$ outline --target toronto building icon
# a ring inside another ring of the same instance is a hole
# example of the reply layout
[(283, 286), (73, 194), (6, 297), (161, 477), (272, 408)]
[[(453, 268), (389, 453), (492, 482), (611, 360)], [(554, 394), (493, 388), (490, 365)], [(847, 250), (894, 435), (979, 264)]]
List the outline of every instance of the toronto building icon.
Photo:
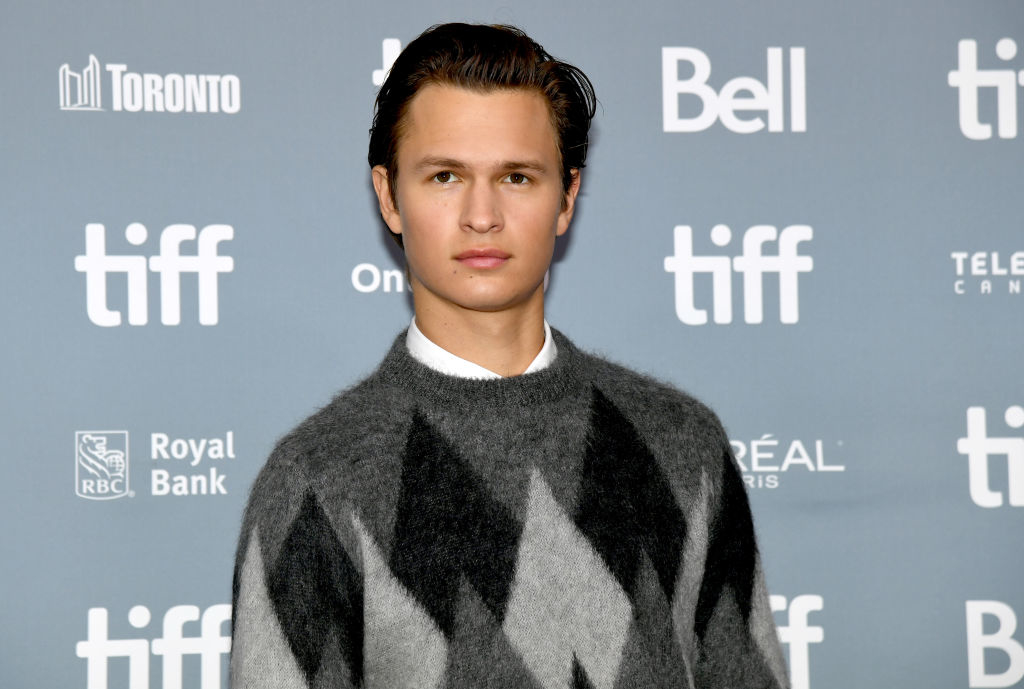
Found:
[(97, 111), (102, 110), (100, 72), (100, 65), (95, 55), (90, 55), (88, 64), (80, 73), (72, 72), (67, 62), (59, 68), (60, 110), (84, 110)]

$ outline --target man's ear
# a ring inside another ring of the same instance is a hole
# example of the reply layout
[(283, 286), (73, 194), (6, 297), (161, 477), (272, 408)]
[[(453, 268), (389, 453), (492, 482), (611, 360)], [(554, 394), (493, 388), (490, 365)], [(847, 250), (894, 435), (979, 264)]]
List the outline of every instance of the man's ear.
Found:
[(398, 235), (402, 234), (402, 224), (396, 201), (390, 185), (386, 168), (382, 165), (375, 165), (371, 171), (372, 181), (378, 200), (380, 210), (382, 217), (392, 233)]
[(567, 231), (574, 212), (575, 202), (580, 188), (581, 180), (580, 170), (577, 168), (570, 169), (571, 180), (569, 188), (565, 193), (563, 199), (562, 208), (558, 216), (556, 227), (556, 236), (561, 236)]

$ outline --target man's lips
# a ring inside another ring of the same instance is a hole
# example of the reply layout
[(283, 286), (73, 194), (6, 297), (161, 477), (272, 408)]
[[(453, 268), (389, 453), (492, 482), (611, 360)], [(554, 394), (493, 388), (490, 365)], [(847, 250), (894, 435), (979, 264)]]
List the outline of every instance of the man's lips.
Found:
[(494, 268), (503, 265), (510, 257), (509, 253), (493, 248), (468, 249), (454, 257), (463, 265), (474, 268)]

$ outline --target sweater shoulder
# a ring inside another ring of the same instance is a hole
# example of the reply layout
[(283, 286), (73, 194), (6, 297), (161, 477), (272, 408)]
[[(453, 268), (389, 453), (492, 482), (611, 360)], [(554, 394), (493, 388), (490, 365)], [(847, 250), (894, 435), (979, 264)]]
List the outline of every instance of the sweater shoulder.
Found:
[(330, 401), (308, 416), (279, 439), (267, 462), (268, 467), (290, 467), (312, 477), (323, 475), (328, 468), (335, 472), (356, 461), (381, 438), (395, 435), (395, 429), (409, 415), (401, 412), (410, 403), (397, 394), (393, 387), (385, 385), (373, 374), (337, 393)]
[(681, 439), (700, 450), (702, 454), (720, 456), (723, 445), (727, 446), (728, 440), (719, 417), (711, 408), (692, 395), (671, 384), (646, 373), (642, 373), (594, 354), (584, 353), (593, 385), (619, 409), (643, 435), (648, 437)]

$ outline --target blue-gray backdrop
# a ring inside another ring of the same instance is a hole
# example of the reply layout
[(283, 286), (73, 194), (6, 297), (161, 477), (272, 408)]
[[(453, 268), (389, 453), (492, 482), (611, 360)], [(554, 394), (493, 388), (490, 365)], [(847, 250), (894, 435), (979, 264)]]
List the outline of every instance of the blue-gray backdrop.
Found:
[(376, 85), (396, 51), (428, 25), (449, 20), (515, 23), (590, 75), (602, 101), (577, 218), (557, 251), (549, 288), (549, 320), (585, 347), (673, 382), (708, 402), (723, 418), (748, 482), (778, 623), (796, 688), (1024, 686), (1024, 537), (1024, 220), (1024, 5), (1019, 0), (708, 2), (324, 2), (91, 0), (77, 3), (7, 2), (0, 27), (0, 175), (3, 441), (8, 445), (0, 491), (0, 583), (7, 592), (0, 628), (0, 686), (174, 689), (223, 687), (233, 550), (248, 487), (278, 435), (372, 368), (411, 313), (400, 257), (382, 232), (364, 156)]

